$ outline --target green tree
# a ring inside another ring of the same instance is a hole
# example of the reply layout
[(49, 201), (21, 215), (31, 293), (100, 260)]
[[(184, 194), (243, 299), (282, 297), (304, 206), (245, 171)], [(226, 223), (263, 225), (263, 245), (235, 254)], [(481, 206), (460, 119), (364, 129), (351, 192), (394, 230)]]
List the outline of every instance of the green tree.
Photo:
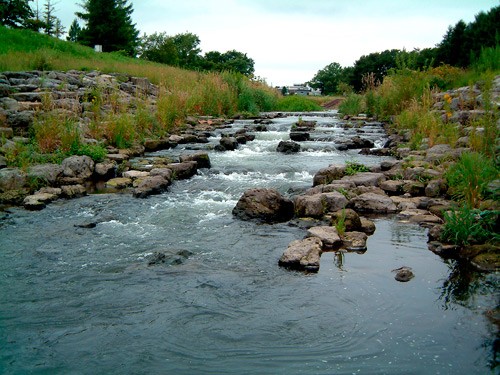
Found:
[[(50, 0), (45, 0), (43, 15), (43, 27), (45, 34), (50, 35), (54, 35), (55, 33), (55, 29), (58, 19), (54, 14), (55, 12), (54, 4), (55, 3)], [(60, 20), (59, 23), (60, 25)]]
[(355, 62), (350, 79), (351, 86), (357, 91), (361, 91), (363, 88), (363, 77), (370, 73), (374, 74), (375, 81), (382, 82), (384, 77), (386, 76), (389, 70), (397, 67), (396, 56), (401, 52), (396, 49), (391, 50), (386, 50), (382, 52), (372, 53), (362, 57)]
[(27, 26), (27, 20), (34, 16), (31, 8), (29, 4), (30, 0), (0, 0), (0, 24), (10, 27), (17, 28), (21, 28)]
[(244, 53), (234, 50), (223, 53), (216, 51), (211, 51), (206, 53), (201, 64), (202, 68), (206, 70), (217, 71), (229, 71), (238, 72), (249, 77), (253, 75), (254, 71), (254, 60), (250, 58)]
[(77, 19), (74, 19), (71, 25), (70, 26), (68, 33), (67, 40), (73, 42), (77, 42), (79, 38), (79, 36), (81, 32), (81, 28), (79, 24)]
[(466, 32), (467, 26), (463, 20), (460, 20), (454, 27), (450, 26), (438, 47), (437, 58), (439, 62), (455, 66), (465, 67), (469, 65), (469, 53), (467, 45), (468, 43)]
[(165, 32), (161, 33), (156, 33), (149, 35), (144, 34), (140, 39), (138, 54), (140, 58), (151, 61), (165, 64), (173, 66), (179, 66), (179, 58), (177, 48), (172, 38), (168, 36)]
[(333, 62), (322, 69), (318, 71), (310, 83), (310, 86), (316, 89), (320, 89), (323, 95), (335, 94), (339, 92), (339, 85), (343, 78), (343, 69), (339, 63)]
[(199, 48), (200, 40), (198, 36), (192, 33), (187, 32), (185, 33), (181, 33), (171, 37), (172, 42), (175, 46), (177, 51), (178, 57), (178, 66), (188, 69), (194, 69), (200, 66), (200, 57), (201, 49)]
[(77, 12), (76, 15), (86, 23), (85, 27), (81, 30), (78, 41), (87, 46), (102, 45), (103, 51), (107, 52), (118, 51), (123, 51), (127, 54), (134, 57), (138, 43), (138, 31), (132, 22), (131, 17), (133, 10), (132, 4), (128, 4), (128, 0), (85, 0), (81, 5), (83, 12)]

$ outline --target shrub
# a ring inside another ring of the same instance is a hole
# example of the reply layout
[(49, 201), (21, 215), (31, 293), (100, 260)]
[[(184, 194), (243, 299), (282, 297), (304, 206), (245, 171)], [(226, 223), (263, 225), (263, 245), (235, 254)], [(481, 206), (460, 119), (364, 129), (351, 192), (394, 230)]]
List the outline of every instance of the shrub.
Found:
[(362, 96), (357, 94), (351, 94), (347, 96), (347, 98), (339, 105), (339, 109), (338, 111), (343, 114), (348, 115), (355, 116), (363, 112), (364, 109), (362, 103)]
[(462, 154), (459, 160), (449, 168), (445, 175), (447, 181), (452, 195), (456, 199), (464, 203), (469, 207), (479, 207), (480, 202), (485, 196), (487, 192), (487, 188), (488, 184), (499, 177), (497, 168), (492, 160), (481, 154), (476, 152), (468, 152)]

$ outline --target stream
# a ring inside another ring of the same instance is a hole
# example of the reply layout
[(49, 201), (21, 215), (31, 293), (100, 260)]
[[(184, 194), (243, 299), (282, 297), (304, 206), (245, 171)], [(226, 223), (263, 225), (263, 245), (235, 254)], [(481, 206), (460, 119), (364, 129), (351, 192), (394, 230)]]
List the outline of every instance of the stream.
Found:
[[(323, 253), (318, 274), (308, 274), (279, 268), (278, 259), (291, 241), (305, 237), (305, 229), (289, 223), (267, 225), (237, 220), (230, 213), (244, 190), (254, 187), (270, 187), (290, 196), (311, 187), (314, 174), (322, 167), (351, 160), (368, 165), (380, 163), (380, 157), (358, 155), (356, 151), (337, 151), (333, 143), (356, 134), (371, 139), (380, 147), (386, 139), (382, 128), (376, 124), (346, 130), (334, 112), (330, 115), (310, 114), (306, 119), (318, 121), (312, 140), (301, 143), (302, 152), (290, 155), (275, 152), (279, 140), (288, 140), (291, 125), (299, 119), (298, 114), (275, 119), (266, 132), (255, 132), (256, 139), (230, 152), (208, 151), (213, 168), (200, 170), (191, 180), (176, 181), (166, 193), (139, 200), (128, 194), (94, 194), (79, 199), (55, 201), (39, 212), (28, 212), (21, 208), (11, 208), (0, 219), (0, 374), (400, 374), (484, 374), (493, 372), (496, 329), (485, 314), (499, 305), (498, 274), (483, 274), (463, 269), (453, 261), (445, 261), (428, 250), (426, 229), (391, 216), (374, 218), (376, 233), (368, 238), (366, 253)], [(251, 120), (237, 120), (231, 129), (218, 130), (207, 144), (180, 146), (148, 156), (174, 156), (216, 145), (222, 133), (253, 125)], [(406, 284), (395, 281), (393, 269), (409, 265), (416, 277)], [(164, 263), (148, 265), (155, 251), (165, 254)], [(87, 222), (98, 223), (94, 228), (78, 227)]]

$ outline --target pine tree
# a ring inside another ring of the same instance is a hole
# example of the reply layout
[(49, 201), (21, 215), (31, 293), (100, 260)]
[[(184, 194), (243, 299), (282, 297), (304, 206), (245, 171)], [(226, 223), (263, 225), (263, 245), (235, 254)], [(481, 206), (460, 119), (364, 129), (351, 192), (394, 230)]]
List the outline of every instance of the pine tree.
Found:
[(81, 32), (81, 28), (76, 18), (74, 20), (70, 26), (68, 33), (67, 40), (73, 42), (77, 42), (79, 38), (79, 36)]
[(56, 4), (50, 0), (46, 0), (44, 6), (44, 10), (43, 14), (44, 18), (44, 25), (43, 27), (45, 34), (49, 35), (53, 35), (55, 31), (55, 27), (57, 23), (58, 20), (60, 24), (60, 20), (54, 15), (55, 11), (54, 5)]
[(10, 27), (17, 28), (25, 27), (27, 20), (33, 17), (33, 12), (29, 5), (30, 0), (2, 0), (0, 3), (0, 24)]
[(123, 51), (127, 54), (134, 57), (138, 43), (138, 37), (139, 33), (135, 26), (132, 22), (131, 17), (133, 10), (132, 4), (127, 4), (129, 0), (87, 0), (81, 5), (84, 11), (75, 13), (79, 18), (86, 22), (86, 26), (81, 31), (78, 41), (87, 46), (102, 45), (103, 51), (107, 52), (118, 51)]

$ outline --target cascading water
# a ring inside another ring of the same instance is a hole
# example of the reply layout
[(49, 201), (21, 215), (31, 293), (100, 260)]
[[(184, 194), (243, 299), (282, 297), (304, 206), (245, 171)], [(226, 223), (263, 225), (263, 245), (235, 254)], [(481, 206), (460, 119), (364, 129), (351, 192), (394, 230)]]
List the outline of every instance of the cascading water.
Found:
[[(482, 374), (490, 370), (492, 330), (484, 314), (498, 285), (495, 275), (478, 275), (467, 285), (460, 282), (460, 271), (427, 250), (425, 229), (390, 218), (375, 219), (377, 230), (369, 239), (367, 253), (323, 254), (319, 274), (308, 275), (279, 268), (276, 262), (290, 241), (304, 237), (304, 229), (289, 224), (261, 225), (232, 218), (231, 211), (244, 190), (253, 187), (273, 187), (288, 195), (310, 187), (315, 171), (330, 164), (354, 159), (365, 164), (377, 163), (381, 159), (336, 151), (331, 142), (362, 130), (344, 130), (336, 117), (312, 117), (318, 122), (313, 140), (302, 143), (302, 152), (290, 156), (274, 152), (279, 140), (287, 140), (291, 125), (298, 120), (297, 116), (276, 119), (266, 132), (256, 133), (256, 139), (231, 152), (209, 151), (212, 169), (200, 171), (193, 179), (176, 182), (166, 194), (138, 200), (127, 194), (100, 194), (69, 201), (56, 201), (39, 213), (14, 209), (0, 221), (0, 368), (4, 374), (34, 373), (47, 374), (147, 373), (156, 374), (311, 374), (356, 373), (405, 374), (452, 373)], [(411, 266), (416, 276), (410, 283), (397, 283), (391, 270), (403, 266)], [(381, 145), (385, 139), (379, 126), (363, 127), (363, 135)], [(174, 156), (191, 151), (179, 148), (153, 154)], [(159, 264), (147, 265), (153, 253), (165, 254)], [(237, 121), (230, 132), (252, 124), (248, 121)], [(79, 226), (89, 221), (97, 224), (93, 229)], [(221, 131), (209, 140), (216, 145)]]

